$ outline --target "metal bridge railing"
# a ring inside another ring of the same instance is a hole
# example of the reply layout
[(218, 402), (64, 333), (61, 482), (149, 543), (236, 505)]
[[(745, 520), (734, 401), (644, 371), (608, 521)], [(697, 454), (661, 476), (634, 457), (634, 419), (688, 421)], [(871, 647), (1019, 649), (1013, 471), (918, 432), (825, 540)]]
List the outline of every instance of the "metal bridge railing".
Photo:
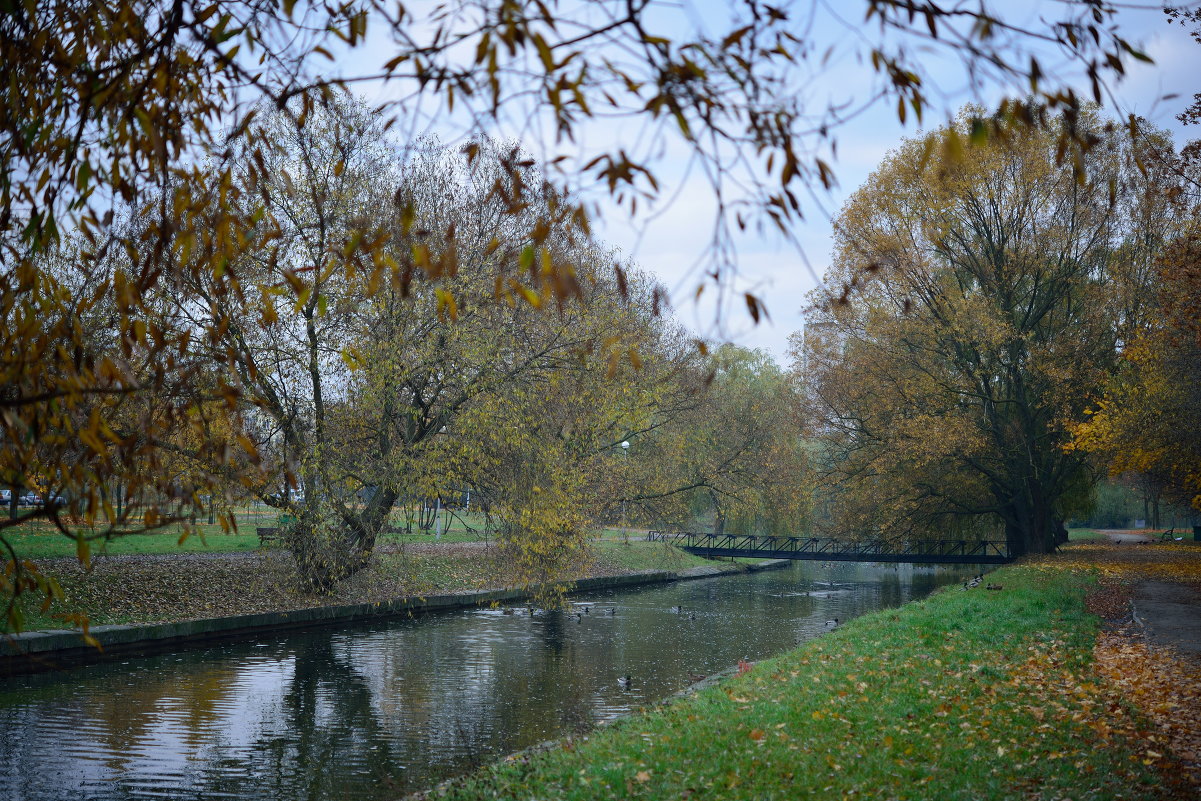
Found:
[(935, 562), (1005, 562), (1011, 560), (1008, 544), (1002, 540), (923, 540), (875, 539), (852, 541), (821, 537), (769, 536), (680, 532), (650, 531), (647, 540), (668, 542), (700, 555), (768, 556), (779, 558), (806, 559), (823, 559), (843, 561)]

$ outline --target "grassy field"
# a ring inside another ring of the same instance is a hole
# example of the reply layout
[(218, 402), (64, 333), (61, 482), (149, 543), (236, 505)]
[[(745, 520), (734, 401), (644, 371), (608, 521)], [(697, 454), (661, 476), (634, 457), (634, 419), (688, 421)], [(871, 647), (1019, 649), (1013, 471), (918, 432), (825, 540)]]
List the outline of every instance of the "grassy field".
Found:
[(561, 799), (676, 798), (767, 799), (876, 797), (894, 799), (1125, 799), (1176, 797), (1163, 784), (1171, 770), (1161, 742), (1147, 736), (1147, 723), (1111, 685), (1099, 681), (1092, 665), (1099, 619), (1085, 611), (1085, 595), (1096, 586), (1097, 572), (1086, 559), (1007, 567), (988, 575), (1001, 591), (950, 589), (903, 608), (870, 614), (782, 656), (754, 665), (737, 677), (662, 709), (637, 715), (550, 750), (505, 761), (441, 790), (447, 799)]
[[(238, 531), (234, 533), (226, 532), (219, 525), (200, 522), (194, 526), (193, 533), (181, 542), (183, 526), (174, 525), (149, 533), (120, 534), (109, 539), (97, 539), (90, 542), (93, 554), (158, 554), (207, 552), (218, 553), (253, 551), (261, 547), (255, 527), (274, 527), (278, 525), (276, 512), (237, 512)], [(74, 539), (63, 535), (46, 521), (37, 521), (5, 531), (5, 536), (22, 558), (41, 559), (75, 556), (77, 547)], [(381, 544), (459, 543), (485, 541), (483, 519), (477, 515), (451, 519), (448, 530), (441, 535), (384, 533), (380, 538)], [(397, 517), (391, 524), (400, 528), (404, 522)]]

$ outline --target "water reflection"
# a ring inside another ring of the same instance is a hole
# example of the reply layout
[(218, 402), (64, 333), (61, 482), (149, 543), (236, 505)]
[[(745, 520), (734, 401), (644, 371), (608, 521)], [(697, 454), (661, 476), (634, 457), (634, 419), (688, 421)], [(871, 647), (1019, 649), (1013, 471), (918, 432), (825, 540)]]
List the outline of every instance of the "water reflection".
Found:
[(902, 603), (976, 572), (975, 567), (937, 568), (799, 563), (787, 570), (573, 597), (573, 611), (531, 616), (494, 610), (476, 610), (346, 628), (293, 633), (246, 644), (233, 644), (7, 681), (0, 691), (0, 797), (14, 799), (257, 798), (395, 798), (508, 752), (616, 717), (745, 659), (760, 659), (827, 631), (826, 622)]

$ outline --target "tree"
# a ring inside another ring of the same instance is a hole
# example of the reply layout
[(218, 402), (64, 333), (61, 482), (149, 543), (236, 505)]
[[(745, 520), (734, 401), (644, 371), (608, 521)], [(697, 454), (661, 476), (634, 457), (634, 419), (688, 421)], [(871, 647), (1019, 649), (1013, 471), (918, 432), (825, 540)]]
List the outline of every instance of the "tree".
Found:
[[(242, 172), (234, 185), (249, 202), (252, 186), (263, 186), (257, 247), (246, 247), (231, 271), (263, 288), (255, 302), (222, 302), (215, 277), (184, 268), (172, 272), (192, 280), (168, 284), (182, 318), (208, 339), (208, 360), (229, 364), (241, 411), (258, 436), (244, 450), (267, 460), (252, 487), (262, 500), (292, 512), (288, 541), (309, 587), (322, 592), (365, 565), (394, 505), (403, 499), (435, 497), (454, 487), (472, 486), (489, 495), (489, 470), (512, 439), (528, 444), (557, 395), (543, 390), (566, 373), (605, 373), (603, 361), (622, 340), (629, 312), (613, 282), (597, 274), (607, 260), (553, 192), (538, 189), (536, 173), (506, 165), (521, 158), (519, 151), (478, 144), (467, 164), (435, 142), (413, 145), (406, 153), (388, 143), (380, 116), (347, 100), (314, 106), (303, 129), (281, 113), (264, 117), (245, 171), (264, 170), (279, 186)], [(556, 511), (548, 479), (527, 488), (539, 495), (518, 504), (522, 484), (538, 480), (534, 465), (548, 462), (527, 448), (512, 483), (491, 496), (531, 549), (567, 531), (583, 537), (579, 498), (567, 497)], [(571, 276), (573, 301), (541, 312), (563, 294), (557, 284)], [(514, 176), (523, 180), (522, 211), (510, 210)], [(525, 232), (544, 227), (538, 263)], [(573, 444), (579, 441), (589, 415), (577, 408)], [(399, 220), (380, 222), (379, 208), (398, 208)], [(608, 409), (603, 392), (592, 392), (592, 409)], [(533, 438), (540, 450), (555, 451), (555, 439)], [(436, 287), (419, 279), (436, 270), (444, 271)], [(559, 456), (549, 461), (566, 469), (578, 461)], [(582, 399), (582, 383), (576, 380), (571, 391)], [(360, 247), (387, 238), (385, 248)], [(377, 272), (373, 258), (389, 266)]]
[(710, 520), (719, 533), (729, 528), (740, 533), (794, 534), (807, 526), (809, 479), (800, 429), (800, 411), (797, 394), (787, 375), (765, 353), (726, 344), (702, 355), (680, 351), (671, 389), (663, 395), (646, 419), (642, 429), (622, 434), (630, 444), (628, 455), (617, 460), (624, 487), (613, 498), (627, 508), (628, 514), (657, 526), (692, 527), (699, 520)]
[(930, 531), (1003, 532), (1014, 554), (1053, 549), (1067, 515), (1086, 498), (1091, 479), (1084, 456), (1067, 447), (1070, 428), (1115, 365), (1119, 349), (1145, 316), (1145, 277), (1175, 218), (1161, 173), (1139, 170), (1137, 155), (1113, 125), (1088, 112), (1074, 122), (1096, 140), (1088, 154), (1069, 163), (1059, 160), (1055, 132), (1015, 132), (971, 145), (969, 158), (948, 157), (981, 124), (982, 109), (967, 109), (956, 123), (920, 140), (906, 140), (852, 198), (837, 219), (836, 279), (856, 288), (813, 312), (805, 357), (816, 426), (825, 445), (822, 470), (835, 505), (834, 524), (843, 531), (913, 535)]
[(1134, 473), (1156, 490), (1166, 492), (1169, 501), (1185, 503), (1201, 511), (1201, 342), (1201, 303), (1201, 240), (1193, 229), (1170, 243), (1157, 263), (1156, 310), (1123, 353), (1121, 366), (1079, 424), (1074, 427), (1071, 448), (1100, 456), (1111, 474)]

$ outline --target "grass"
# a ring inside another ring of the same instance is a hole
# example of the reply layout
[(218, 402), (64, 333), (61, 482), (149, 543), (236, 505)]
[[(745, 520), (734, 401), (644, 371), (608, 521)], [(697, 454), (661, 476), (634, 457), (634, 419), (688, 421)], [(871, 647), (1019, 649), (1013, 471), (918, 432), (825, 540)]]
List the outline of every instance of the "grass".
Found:
[(614, 569), (634, 571), (656, 569), (681, 570), (697, 566), (716, 564), (715, 562), (687, 553), (674, 546), (659, 542), (632, 541), (627, 545), (622, 540), (602, 539), (595, 544), (595, 551), (598, 560)]
[[(193, 534), (181, 542), (182, 526), (174, 525), (155, 532), (122, 534), (107, 540), (96, 540), (91, 543), (91, 553), (114, 555), (192, 553), (223, 553), (253, 551), (261, 547), (255, 527), (276, 527), (278, 514), (273, 512), (237, 513), (238, 532), (226, 533), (220, 525), (200, 523), (195, 526)], [(4, 535), (20, 557), (36, 560), (76, 556), (76, 540), (62, 534), (48, 522), (39, 520), (5, 531)], [(446, 531), (439, 537), (424, 533), (402, 534), (384, 533), (379, 541), (384, 544), (422, 544), (429, 543), (450, 544), (484, 541), (482, 521), (468, 516), (471, 531), (460, 518), (454, 518)], [(402, 525), (403, 521), (395, 520), (394, 525)]]
[(1089, 528), (1073, 528), (1068, 531), (1069, 542), (1103, 542), (1107, 541), (1107, 536), (1103, 531)]
[(1085, 612), (1083, 598), (1096, 581), (1094, 572), (1034, 565), (1006, 567), (989, 575), (1002, 591), (952, 589), (904, 607), (865, 616), (792, 652), (758, 664), (740, 676), (655, 712), (637, 715), (551, 750), (503, 762), (440, 790), (450, 799), (513, 798), (564, 799), (637, 798), (764, 799), (878, 797), (901, 799), (1162, 798), (1157, 752), (1133, 735), (1141, 723), (1121, 700), (1097, 682), (1091, 664), (1099, 620)]

